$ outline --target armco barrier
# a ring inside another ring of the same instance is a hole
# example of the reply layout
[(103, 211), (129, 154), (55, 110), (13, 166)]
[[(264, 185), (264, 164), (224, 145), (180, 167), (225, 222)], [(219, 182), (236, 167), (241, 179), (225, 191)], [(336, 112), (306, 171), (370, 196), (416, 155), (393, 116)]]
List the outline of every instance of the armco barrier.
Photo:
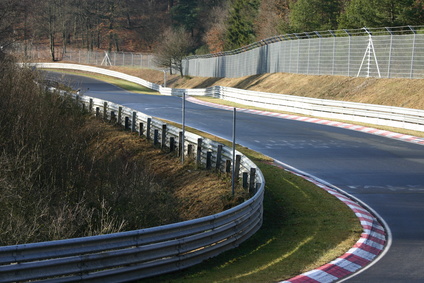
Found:
[(332, 119), (337, 119), (406, 129), (418, 131), (424, 131), (424, 110), (359, 103), (311, 98), (290, 95), (278, 94), (244, 90), (234, 88), (215, 86), (204, 89), (178, 89), (166, 88), (159, 85), (148, 82), (140, 78), (109, 70), (90, 66), (71, 64), (49, 63), (37, 63), (36, 66), (42, 68), (71, 69), (98, 73), (130, 81), (158, 91), (162, 94), (167, 95), (176, 95), (181, 96), (184, 92), (188, 95), (208, 96), (222, 99), (246, 105), (275, 110), (283, 111)]
[[(119, 282), (136, 280), (183, 269), (189, 267), (237, 246), (256, 232), (262, 224), (263, 214), (264, 177), (255, 164), (243, 155), (237, 152), (241, 157), (240, 173), (249, 172), (254, 168), (254, 186), (250, 186), (252, 197), (241, 204), (218, 214), (179, 223), (126, 232), (95, 236), (36, 243), (0, 247), (0, 282), (23, 282), (27, 281), (48, 282), (72, 282), (76, 281), (93, 282)], [(150, 130), (149, 139), (155, 130), (161, 131), (161, 141), (165, 141), (168, 147), (172, 136), (177, 142), (180, 132), (178, 128), (171, 126), (163, 127), (164, 123), (154, 118), (126, 107), (95, 98), (75, 96), (86, 109), (106, 119), (110, 119), (142, 134), (149, 126)], [(191, 145), (196, 144), (202, 139), (200, 162), (204, 165), (206, 161), (205, 152), (210, 151), (215, 158), (213, 162), (231, 160), (230, 150), (215, 142), (188, 132), (185, 136), (185, 153)], [(223, 155), (217, 159), (218, 146)], [(217, 168), (224, 168), (218, 164)]]

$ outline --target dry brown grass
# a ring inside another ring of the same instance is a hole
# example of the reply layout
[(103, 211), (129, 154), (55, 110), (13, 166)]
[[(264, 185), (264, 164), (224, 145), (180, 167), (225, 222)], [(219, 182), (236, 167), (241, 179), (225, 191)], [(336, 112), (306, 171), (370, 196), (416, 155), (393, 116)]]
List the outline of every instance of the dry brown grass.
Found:
[[(168, 76), (168, 86), (176, 88), (204, 88), (215, 85), (267, 92), (319, 98), (395, 106), (419, 109), (424, 109), (424, 79), (390, 79), (362, 78), (339, 76), (317, 75), (305, 75), (285, 73), (274, 73), (237, 78), (218, 78), (196, 77), (188, 77)], [(149, 81), (161, 84), (163, 83), (163, 73), (159, 71), (118, 67), (111, 67), (115, 70), (124, 72), (132, 75), (137, 76)]]
[(141, 138), (136, 134), (118, 130), (110, 125), (104, 123), (103, 126), (107, 131), (107, 135), (103, 137), (101, 146), (96, 145), (97, 149), (101, 154), (120, 155), (122, 151), (133, 153), (131, 158), (147, 161), (149, 165), (149, 171), (155, 174), (153, 179), (167, 187), (169, 191), (172, 191), (179, 204), (178, 211), (180, 220), (186, 220), (198, 218), (218, 213), (228, 208), (238, 204), (239, 202), (248, 197), (242, 189), (237, 189), (235, 199), (231, 195), (231, 183), (229, 177), (225, 174), (198, 168), (193, 163), (189, 162), (183, 165), (175, 154), (155, 147), (148, 141), (144, 138)]

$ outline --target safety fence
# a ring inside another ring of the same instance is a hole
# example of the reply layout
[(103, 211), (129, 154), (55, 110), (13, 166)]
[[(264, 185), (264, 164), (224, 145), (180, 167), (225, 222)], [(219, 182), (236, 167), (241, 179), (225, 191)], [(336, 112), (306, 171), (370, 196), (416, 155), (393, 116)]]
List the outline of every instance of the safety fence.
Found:
[[(94, 50), (79, 49), (73, 48), (67, 48), (65, 52), (62, 48), (58, 48), (55, 53), (57, 60), (67, 62), (74, 62), (80, 64), (85, 64), (99, 66), (109, 66), (107, 65), (139, 68), (160, 69), (155, 62), (155, 56), (151, 53), (141, 53), (125, 52)], [(51, 54), (51, 50), (45, 46), (26, 46), (22, 44), (15, 43), (13, 47), (13, 53), (24, 58), (28, 61), (49, 61), (52, 59)]]
[(400, 128), (419, 131), (424, 131), (424, 110), (379, 105), (312, 98), (245, 90), (227, 87), (215, 86), (204, 89), (181, 89), (167, 88), (147, 81), (140, 78), (121, 73), (100, 68), (82, 65), (51, 63), (38, 63), (37, 66), (45, 68), (74, 69), (99, 73), (127, 80), (155, 90), (165, 95), (176, 95), (181, 96), (184, 92), (186, 95), (199, 96), (208, 96), (243, 104), (268, 109), (302, 114), (312, 116), (366, 123)]
[(213, 54), (186, 57), (183, 61), (183, 75), (207, 77), (240, 77), (259, 74), (282, 72), (315, 75), (336, 75), (387, 78), (424, 78), (424, 39), (423, 26), (405, 26), (407, 27), (366, 28), (355, 30), (317, 31), (276, 36), (249, 45), (235, 50)]
[[(114, 282), (131, 281), (180, 270), (192, 266), (237, 246), (251, 236), (261, 227), (263, 218), (263, 200), (265, 180), (261, 172), (252, 161), (240, 153), (236, 151), (236, 176), (243, 176), (243, 185), (250, 192), (251, 198), (237, 206), (217, 214), (201, 218), (173, 224), (138, 230), (104, 235), (45, 242), (0, 247), (0, 282), (73, 282), (77, 281), (92, 282)], [(95, 98), (75, 95), (75, 99), (87, 110), (99, 117), (124, 126), (128, 130), (135, 131), (151, 140), (165, 150), (175, 150), (182, 154), (193, 157), (199, 166), (227, 171), (232, 162), (232, 151), (221, 144), (191, 133), (182, 134), (179, 128), (165, 124), (161, 121), (123, 106)]]

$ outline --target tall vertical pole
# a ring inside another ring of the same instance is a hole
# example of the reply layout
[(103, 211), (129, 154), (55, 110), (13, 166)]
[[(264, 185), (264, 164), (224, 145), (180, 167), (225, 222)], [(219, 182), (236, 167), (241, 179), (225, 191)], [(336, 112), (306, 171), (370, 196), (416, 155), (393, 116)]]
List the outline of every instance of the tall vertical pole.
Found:
[(185, 137), (185, 99), (185, 92), (183, 92), (182, 98), (182, 137), (181, 144), (182, 142), (181, 151), (181, 162), (184, 163), (184, 155), (185, 149), (184, 145)]
[(232, 170), (232, 195), (234, 198), (235, 192), (235, 170), (236, 152), (236, 109), (234, 106), (233, 113), (233, 130), (232, 149), (233, 153), (232, 154), (232, 159), (233, 163)]

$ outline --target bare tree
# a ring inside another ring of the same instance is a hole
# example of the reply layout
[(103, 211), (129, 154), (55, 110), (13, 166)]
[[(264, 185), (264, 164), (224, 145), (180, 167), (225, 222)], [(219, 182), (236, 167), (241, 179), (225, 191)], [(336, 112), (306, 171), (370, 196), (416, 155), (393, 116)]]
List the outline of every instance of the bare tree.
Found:
[(288, 20), (289, 8), (289, 0), (262, 0), (255, 26), (255, 32), (258, 39), (263, 39), (271, 37), (280, 34), (284, 28), (284, 26), (288, 26), (289, 18)]
[(227, 2), (220, 6), (213, 7), (209, 14), (207, 29), (204, 38), (205, 43), (208, 47), (209, 52), (214, 53), (220, 52), (224, 50), (225, 42), (225, 37), (227, 29), (226, 24), (228, 17), (228, 4)]
[(163, 39), (160, 46), (158, 47), (156, 55), (156, 63), (160, 66), (169, 68), (172, 75), (172, 70), (176, 70), (179, 71), (181, 76), (183, 76), (182, 69), (182, 59), (189, 55), (192, 51), (194, 46), (194, 42), (190, 34), (186, 32), (183, 28), (181, 28), (174, 30), (170, 29), (166, 31), (163, 35)]
[(18, 19), (19, 12), (21, 8), (20, 2), (15, 0), (1, 0), (0, 3), (0, 52), (5, 48), (9, 46), (12, 42), (12, 37), (15, 32), (15, 25)]

